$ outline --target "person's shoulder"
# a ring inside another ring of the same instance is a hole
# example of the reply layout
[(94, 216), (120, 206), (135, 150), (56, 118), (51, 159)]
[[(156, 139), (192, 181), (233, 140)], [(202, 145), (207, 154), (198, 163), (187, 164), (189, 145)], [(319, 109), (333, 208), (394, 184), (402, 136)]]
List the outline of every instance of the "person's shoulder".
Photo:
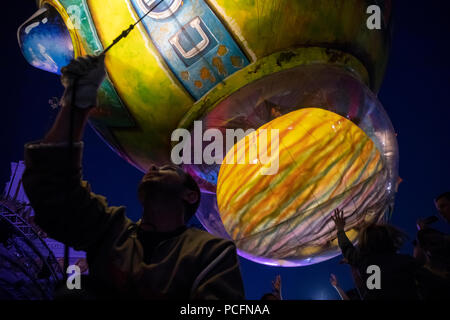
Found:
[(208, 232), (199, 229), (194, 227), (189, 227), (185, 232), (185, 237), (191, 241), (193, 241), (200, 244), (211, 246), (220, 246), (218, 247), (227, 246), (231, 246), (235, 247), (235, 245), (233, 241), (232, 240), (213, 235)]
[(106, 210), (107, 216), (108, 218), (104, 220), (108, 226), (107, 229), (109, 234), (114, 235), (118, 238), (124, 237), (128, 237), (131, 232), (135, 230), (137, 226), (127, 215), (127, 211), (125, 206), (108, 206)]
[(392, 262), (399, 267), (410, 267), (415, 268), (419, 266), (420, 265), (417, 259), (416, 259), (412, 256), (408, 254), (398, 253), (396, 253), (392, 259)]
[(184, 234), (184, 238), (183, 245), (192, 255), (197, 257), (202, 260), (207, 261), (221, 257), (221, 259), (227, 257), (226, 259), (236, 256), (236, 246), (234, 242), (229, 239), (225, 239), (211, 234), (205, 231), (195, 228), (188, 228)]
[(226, 239), (212, 234), (206, 231), (194, 227), (190, 227), (186, 229), (186, 233), (190, 236), (197, 237), (205, 240), (206, 241), (222, 241), (234, 243), (229, 239)]
[(394, 253), (394, 258), (406, 261), (412, 261), (417, 260), (414, 257), (408, 254), (400, 253), (396, 253), (395, 255)]

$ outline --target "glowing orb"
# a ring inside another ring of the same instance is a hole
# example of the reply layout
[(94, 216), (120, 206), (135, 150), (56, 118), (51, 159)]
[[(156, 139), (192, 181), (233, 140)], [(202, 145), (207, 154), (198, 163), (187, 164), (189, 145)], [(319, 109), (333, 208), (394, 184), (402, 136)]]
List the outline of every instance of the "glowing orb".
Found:
[[(203, 118), (204, 130), (217, 127), (222, 132), (232, 128), (257, 129), (273, 127), (273, 123), (278, 123), (280, 135), (279, 152), (279, 170), (276, 175), (247, 178), (252, 171), (258, 170), (258, 165), (254, 166), (254, 156), (244, 163), (253, 165), (226, 164), (231, 150), (225, 150), (225, 161), (216, 165), (186, 165), (188, 170), (208, 181), (208, 185), (218, 191), (218, 207), (211, 206), (210, 210), (200, 210), (197, 216), (208, 231), (223, 236), (226, 229), (227, 236), (236, 240), (239, 254), (256, 262), (272, 265), (291, 266), (310, 265), (339, 255), (334, 226), (330, 221), (329, 212), (343, 206), (348, 224), (346, 231), (350, 239), (355, 240), (360, 229), (372, 222), (384, 219), (392, 208), (398, 177), (398, 151), (394, 129), (382, 106), (373, 93), (349, 72), (340, 68), (317, 64), (299, 67), (272, 75), (244, 87), (235, 94), (223, 100)], [(267, 215), (279, 203), (277, 210), (291, 210), (303, 200), (297, 209), (300, 215), (287, 211), (273, 219), (245, 213), (246, 209), (252, 212), (254, 204), (261, 205)], [(305, 125), (295, 126), (297, 111), (300, 115), (302, 110), (309, 110), (308, 125), (318, 124), (313, 137), (304, 134)], [(238, 201), (232, 196), (232, 192), (248, 195), (247, 199)], [(269, 169), (272, 163), (265, 161), (266, 165), (259, 168)], [(365, 157), (370, 154), (377, 160), (369, 161)], [(332, 120), (337, 118), (346, 131)], [(245, 155), (245, 148), (239, 148), (240, 156)], [(335, 133), (332, 125), (340, 129), (339, 135)], [(330, 140), (327, 129), (337, 140)], [(256, 134), (252, 139), (252, 146), (258, 145), (255, 141)], [(320, 150), (320, 145), (331, 149)], [(295, 197), (302, 187), (304, 192)], [(295, 218), (285, 218), (292, 213)], [(288, 140), (282, 141), (283, 133)], [(277, 226), (276, 221), (285, 221)], [(223, 219), (224, 225), (217, 226)], [(289, 191), (283, 194), (283, 188)], [(223, 172), (228, 172), (226, 179)]]
[[(365, 211), (384, 199), (385, 191), (377, 187), (387, 182), (387, 174), (380, 153), (369, 137), (357, 126), (349, 120), (329, 111), (319, 109), (307, 108), (292, 112), (268, 123), (238, 142), (229, 152), (221, 167), (218, 181), (217, 194), (219, 209), (225, 228), (236, 243), (241, 252), (247, 252), (254, 256), (276, 260), (299, 260), (325, 246), (335, 238), (335, 234), (328, 232), (335, 227), (330, 218), (332, 212), (337, 206), (348, 212)], [(267, 133), (275, 129), (279, 129), (279, 147), (268, 150), (269, 160), (266, 164), (250, 159), (243, 164), (238, 163), (241, 158), (250, 155), (256, 143), (260, 147), (266, 145)], [(358, 224), (364, 217), (355, 216), (347, 220), (350, 225)], [(263, 173), (277, 161), (277, 173), (267, 174)], [(233, 164), (227, 164), (227, 158), (231, 154), (238, 155)]]

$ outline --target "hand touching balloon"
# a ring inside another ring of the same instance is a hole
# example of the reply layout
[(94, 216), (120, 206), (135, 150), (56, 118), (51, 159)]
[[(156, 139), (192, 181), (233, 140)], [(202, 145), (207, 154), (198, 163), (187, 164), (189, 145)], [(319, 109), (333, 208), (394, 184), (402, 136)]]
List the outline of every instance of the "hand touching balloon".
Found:
[(344, 212), (338, 208), (334, 210), (334, 215), (333, 213), (332, 219), (334, 222), (338, 231), (344, 231), (345, 223)]

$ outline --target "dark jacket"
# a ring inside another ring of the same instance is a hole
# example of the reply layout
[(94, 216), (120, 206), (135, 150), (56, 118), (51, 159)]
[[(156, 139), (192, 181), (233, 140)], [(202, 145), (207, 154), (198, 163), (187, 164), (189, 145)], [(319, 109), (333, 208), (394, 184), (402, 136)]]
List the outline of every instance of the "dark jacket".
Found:
[(407, 255), (392, 253), (365, 253), (354, 247), (346, 235), (344, 231), (338, 231), (338, 241), (343, 255), (348, 261), (348, 263), (358, 269), (364, 284), (366, 284), (369, 277), (372, 273), (367, 273), (367, 268), (372, 265), (376, 265), (380, 268), (381, 278), (381, 289), (373, 289), (369, 290), (366, 285), (366, 290), (363, 300), (383, 299), (384, 300), (404, 300), (419, 299), (418, 289), (416, 285), (416, 275), (419, 269), (417, 261), (412, 257)]
[(36, 144), (27, 144), (25, 148), (25, 157), (26, 169), (23, 176), (23, 185), (36, 214), (36, 221), (49, 236), (78, 250), (86, 250), (90, 277), (102, 296), (125, 298), (174, 299), (244, 299), (244, 290), (234, 242), (213, 236), (206, 232), (193, 228), (183, 230), (158, 240), (152, 248), (144, 248), (142, 235), (138, 226), (125, 216), (125, 207), (110, 207), (103, 196), (92, 193), (87, 182), (81, 180), (82, 143), (75, 145), (70, 162), (67, 147)]
[(429, 267), (436, 273), (440, 275), (449, 281), (450, 281), (450, 236), (430, 227), (426, 227), (418, 231), (417, 236), (418, 243), (421, 249), (425, 252), (429, 259)]

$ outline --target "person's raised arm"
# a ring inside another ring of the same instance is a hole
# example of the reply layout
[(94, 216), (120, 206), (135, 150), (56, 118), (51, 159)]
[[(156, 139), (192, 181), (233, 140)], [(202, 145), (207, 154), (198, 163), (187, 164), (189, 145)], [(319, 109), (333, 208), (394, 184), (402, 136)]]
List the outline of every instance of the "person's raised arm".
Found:
[(274, 281), (272, 281), (272, 292), (279, 300), (283, 300), (282, 295), (282, 289), (281, 291), (282, 284), (281, 279), (281, 275), (277, 275)]
[[(81, 179), (82, 175), (81, 162), (83, 146), (80, 142), (88, 116), (89, 108), (95, 106), (96, 102), (97, 91), (105, 76), (103, 57), (85, 57), (74, 60), (62, 70), (62, 81), (66, 88), (62, 101), (62, 107), (52, 128), (43, 140), (27, 144), (25, 148), (25, 161), (26, 169), (22, 178), (24, 188), (35, 212), (36, 222), (49, 236), (79, 250), (87, 250), (95, 245), (111, 227), (111, 222), (116, 220), (118, 208), (108, 207), (105, 198), (91, 193), (89, 185)], [(73, 138), (74, 144), (69, 144), (69, 136)], [(73, 130), (70, 135), (70, 126)]]
[(340, 286), (338, 282), (338, 281), (337, 277), (333, 274), (331, 274), (330, 277), (330, 283), (335, 289), (338, 293), (341, 298), (341, 300), (350, 300), (346, 293), (345, 292)]
[(332, 218), (336, 226), (337, 232), (338, 243), (343, 255), (347, 260), (350, 265), (356, 266), (359, 262), (359, 252), (353, 245), (346, 235), (344, 230), (345, 224), (344, 212), (340, 209), (336, 209)]

